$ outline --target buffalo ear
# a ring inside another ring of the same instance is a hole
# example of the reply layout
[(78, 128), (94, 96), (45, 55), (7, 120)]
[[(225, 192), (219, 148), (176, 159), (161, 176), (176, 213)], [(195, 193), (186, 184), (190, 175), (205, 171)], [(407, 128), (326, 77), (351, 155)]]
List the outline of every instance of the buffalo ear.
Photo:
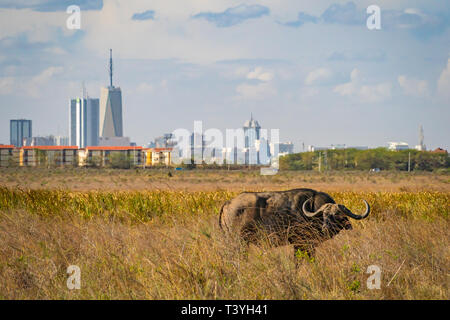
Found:
[(266, 208), (267, 210), (268, 202), (267, 204), (268, 197), (257, 196), (256, 207), (258, 210), (259, 208), (259, 216), (261, 219), (264, 215)]
[(266, 197), (258, 196), (257, 199), (257, 204), (256, 202), (257, 208), (267, 208), (267, 202), (268, 198)]

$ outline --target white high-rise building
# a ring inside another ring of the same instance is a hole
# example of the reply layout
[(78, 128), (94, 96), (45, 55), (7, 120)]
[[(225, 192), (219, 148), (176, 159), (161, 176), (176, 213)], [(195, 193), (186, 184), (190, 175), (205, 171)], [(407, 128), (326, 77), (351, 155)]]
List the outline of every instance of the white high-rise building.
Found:
[(426, 151), (426, 147), (424, 143), (424, 134), (422, 125), (420, 125), (419, 128), (419, 144), (415, 146), (415, 149), (419, 151)]
[(110, 86), (106, 88), (101, 88), (100, 105), (100, 123), (99, 121), (100, 129), (100, 136), (109, 138), (112, 137), (123, 137), (123, 130), (122, 107), (122, 98), (121, 91), (120, 87), (114, 87), (112, 81), (112, 73), (113, 69), (112, 60), (112, 50), (110, 50)]
[(245, 148), (254, 148), (255, 146), (255, 141), (260, 139), (260, 133), (261, 127), (257, 121), (253, 119), (252, 114), (251, 115), (251, 119), (245, 122), (243, 127), (245, 139), (245, 145), (244, 143)]
[(243, 127), (244, 133), (244, 145), (245, 149), (243, 150), (244, 156), (244, 163), (253, 165), (260, 164), (259, 154), (257, 148), (257, 144), (259, 146), (260, 135), (261, 127), (258, 122), (259, 121), (254, 120), (251, 113), (251, 118), (245, 122)]
[(109, 87), (101, 89), (100, 106), (100, 136), (105, 137), (123, 137), (122, 110), (122, 105), (121, 88)]

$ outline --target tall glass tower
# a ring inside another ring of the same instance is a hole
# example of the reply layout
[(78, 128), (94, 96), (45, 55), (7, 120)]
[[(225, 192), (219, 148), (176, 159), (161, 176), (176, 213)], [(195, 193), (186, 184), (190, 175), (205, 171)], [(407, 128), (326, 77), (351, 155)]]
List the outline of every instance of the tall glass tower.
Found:
[(73, 146), (77, 146), (80, 148), (84, 148), (87, 146), (97, 146), (99, 137), (99, 99), (83, 98), (70, 99), (70, 114), (69, 112), (70, 120), (70, 144)]
[(32, 120), (19, 119), (17, 120), (10, 120), (10, 144), (15, 146), (18, 147), (22, 147), (23, 145), (23, 139), (26, 138), (31, 138), (32, 136)]

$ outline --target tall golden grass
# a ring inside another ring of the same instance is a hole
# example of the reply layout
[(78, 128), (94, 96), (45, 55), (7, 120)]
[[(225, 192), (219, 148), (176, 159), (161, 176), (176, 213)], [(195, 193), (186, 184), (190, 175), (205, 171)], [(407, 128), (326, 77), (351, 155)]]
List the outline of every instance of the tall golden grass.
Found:
[[(231, 198), (237, 193), (225, 191), (191, 192), (182, 191), (116, 192), (75, 192), (52, 190), (24, 190), (0, 188), (0, 298), (5, 299), (448, 299), (449, 269), (449, 222), (448, 218), (450, 194), (437, 192), (330, 192), (336, 201), (344, 204), (354, 211), (363, 210), (362, 198), (367, 199), (374, 210), (367, 220), (352, 222), (355, 229), (345, 231), (318, 247), (314, 260), (302, 255), (294, 256), (292, 248), (251, 247), (247, 250), (236, 240), (224, 236), (218, 226), (217, 215), (222, 202)], [(379, 265), (382, 271), (381, 289), (368, 290), (366, 283), (368, 276), (365, 272), (369, 265)], [(67, 275), (66, 270), (69, 265), (78, 265), (81, 270), (81, 290), (69, 290), (66, 285)]]

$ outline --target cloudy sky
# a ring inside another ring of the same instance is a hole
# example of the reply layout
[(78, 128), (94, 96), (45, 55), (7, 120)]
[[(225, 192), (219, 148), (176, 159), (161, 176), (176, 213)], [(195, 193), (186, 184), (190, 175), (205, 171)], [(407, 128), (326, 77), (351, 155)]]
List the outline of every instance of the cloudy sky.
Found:
[[(447, 0), (360, 0), (356, 1), (234, 0), (0, 0), (0, 143), (9, 143), (9, 118), (33, 119), (33, 135), (68, 134), (68, 111), (69, 99), (80, 95), (83, 80), (90, 97), (99, 97), (101, 87), (108, 84), (108, 64), (109, 48), (113, 49), (115, 68), (114, 83), (123, 90), (124, 134), (139, 144), (146, 144), (155, 137), (178, 128), (193, 129), (193, 120), (202, 120), (204, 128), (238, 128), (253, 114), (264, 128), (279, 128), (281, 140), (292, 141), (300, 152), (303, 144), (322, 146), (333, 144), (384, 146), (389, 141), (402, 141), (417, 145), (419, 124), (424, 126), (426, 146), (450, 148), (450, 7)], [(73, 4), (81, 7), (81, 30), (69, 30), (66, 25), (66, 8)], [(376, 3), (381, 9), (381, 30), (369, 30), (366, 25), (367, 7)]]

